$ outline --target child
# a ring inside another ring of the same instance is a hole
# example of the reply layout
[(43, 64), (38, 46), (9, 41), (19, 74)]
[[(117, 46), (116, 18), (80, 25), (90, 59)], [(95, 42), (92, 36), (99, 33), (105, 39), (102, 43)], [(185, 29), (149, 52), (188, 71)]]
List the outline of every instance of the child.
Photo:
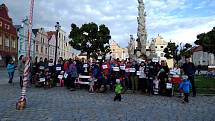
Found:
[(114, 101), (118, 100), (121, 101), (121, 95), (123, 87), (122, 86), (120, 83), (120, 79), (116, 79), (115, 90), (115, 94), (116, 94), (114, 98)]
[(90, 80), (89, 78), (90, 84), (89, 82), (90, 89), (89, 87), (89, 92), (92, 93), (94, 92), (94, 85), (97, 80), (97, 79), (91, 76)]
[(11, 84), (13, 82), (13, 78), (16, 66), (14, 64), (13, 58), (12, 60), (11, 58), (7, 66), (7, 69), (9, 77), (9, 82), (7, 82)]
[(154, 86), (153, 90), (155, 95), (157, 95), (159, 90), (159, 81), (157, 77), (156, 76), (155, 80), (153, 80), (154, 85), (153, 88)]
[(183, 80), (179, 87), (179, 90), (182, 90), (184, 94), (184, 98), (183, 102), (187, 102), (188, 103), (189, 102), (188, 98), (190, 90), (191, 87), (192, 89), (192, 86), (189, 80), (188, 81), (188, 76), (185, 75), (183, 76), (182, 77)]
[(166, 85), (166, 95), (170, 97), (173, 96), (173, 90), (174, 90), (171, 77), (168, 77), (168, 79)]

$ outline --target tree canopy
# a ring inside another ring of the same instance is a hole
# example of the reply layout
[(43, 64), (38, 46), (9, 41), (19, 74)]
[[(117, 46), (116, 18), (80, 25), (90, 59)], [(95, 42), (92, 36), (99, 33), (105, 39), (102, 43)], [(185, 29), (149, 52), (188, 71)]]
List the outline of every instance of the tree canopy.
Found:
[(206, 33), (202, 33), (198, 35), (197, 36), (197, 40), (195, 42), (196, 45), (201, 45), (203, 47), (204, 51), (208, 51), (207, 52), (215, 54), (215, 27), (212, 27), (214, 28), (210, 31)]
[(178, 48), (177, 50), (178, 46), (179, 45), (177, 45), (173, 42), (168, 42), (168, 44), (166, 48), (164, 50), (165, 55), (163, 56), (166, 57), (168, 59), (174, 59), (178, 64), (178, 62), (181, 58), (179, 54), (178, 53)]
[(183, 49), (180, 50), (180, 56), (186, 57), (187, 58), (191, 57), (192, 53), (191, 49), (192, 47), (192, 45), (188, 43), (186, 43), (183, 48)]
[(87, 54), (87, 58), (88, 58), (93, 55), (93, 57), (98, 56), (99, 54), (99, 53), (104, 55), (110, 51), (109, 41), (111, 38), (110, 34), (110, 30), (103, 24), (98, 26), (98, 25), (92, 22), (91, 23), (85, 24), (84, 24), (79, 28), (75, 23), (71, 24), (71, 31), (69, 37), (71, 39), (70, 44), (73, 48), (81, 51), (82, 52), (86, 52)]
[(177, 64), (179, 60), (181, 60), (182, 57), (188, 58), (191, 57), (192, 53), (191, 49), (192, 47), (192, 45), (188, 43), (186, 43), (183, 47), (179, 48), (179, 45), (177, 45), (173, 42), (168, 42), (168, 44), (166, 48), (164, 50), (165, 55), (163, 56), (166, 57), (168, 59), (174, 59), (176, 62)]

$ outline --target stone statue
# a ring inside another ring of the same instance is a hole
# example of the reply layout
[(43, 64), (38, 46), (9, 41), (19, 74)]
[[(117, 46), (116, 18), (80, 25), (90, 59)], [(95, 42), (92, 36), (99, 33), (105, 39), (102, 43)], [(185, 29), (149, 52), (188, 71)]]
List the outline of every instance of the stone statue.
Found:
[(149, 59), (157, 58), (157, 54), (155, 53), (156, 49), (155, 45), (155, 41), (154, 38), (151, 42), (150, 47), (150, 52)]
[(134, 56), (135, 46), (135, 42), (133, 36), (134, 35), (130, 35), (130, 42), (128, 44), (128, 50), (129, 58), (133, 58)]
[(144, 11), (145, 7), (144, 6), (143, 0), (138, 0), (139, 5), (138, 8), (138, 15), (137, 20), (138, 24), (137, 33), (138, 40), (137, 38), (138, 42), (137, 40), (138, 44), (138, 48), (140, 51), (142, 56), (143, 54), (145, 57), (146, 53), (146, 48), (147, 34), (146, 30), (145, 21), (146, 13)]

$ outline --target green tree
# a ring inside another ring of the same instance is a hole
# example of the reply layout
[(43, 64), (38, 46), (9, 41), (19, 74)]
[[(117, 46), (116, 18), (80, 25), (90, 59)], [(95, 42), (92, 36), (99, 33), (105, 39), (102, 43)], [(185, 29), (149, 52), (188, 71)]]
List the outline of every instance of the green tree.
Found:
[(165, 55), (163, 56), (166, 57), (168, 59), (174, 59), (176, 62), (177, 64), (178, 62), (181, 58), (178, 52), (178, 45), (177, 45), (173, 42), (168, 42), (168, 44), (166, 48), (164, 50)]
[(197, 36), (197, 40), (195, 42), (196, 45), (201, 45), (203, 47), (204, 51), (205, 51), (215, 54), (215, 27), (212, 27), (214, 28), (210, 31), (206, 33), (202, 33), (198, 35)]
[(73, 48), (81, 51), (82, 52), (86, 52), (87, 54), (87, 58), (89, 59), (93, 54), (93, 57), (99, 56), (97, 55), (100, 54), (104, 55), (110, 51), (109, 41), (111, 38), (110, 34), (110, 30), (103, 24), (98, 27), (98, 25), (92, 22), (91, 23), (85, 24), (84, 24), (79, 28), (75, 23), (71, 24), (71, 31), (69, 37), (71, 39), (70, 44)]
[(182, 56), (187, 58), (191, 57), (192, 53), (191, 49), (192, 47), (192, 45), (188, 43), (186, 43), (183, 48), (183, 49), (180, 50), (180, 54), (181, 58)]

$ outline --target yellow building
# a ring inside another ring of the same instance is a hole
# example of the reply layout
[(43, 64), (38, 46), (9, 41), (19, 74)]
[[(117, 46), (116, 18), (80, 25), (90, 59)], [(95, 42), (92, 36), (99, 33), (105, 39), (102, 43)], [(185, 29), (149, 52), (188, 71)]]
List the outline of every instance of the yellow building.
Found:
[(121, 48), (113, 39), (110, 43), (110, 48), (112, 53), (111, 54), (112, 58), (115, 59), (119, 58), (121, 60), (128, 58), (128, 49), (126, 48)]

